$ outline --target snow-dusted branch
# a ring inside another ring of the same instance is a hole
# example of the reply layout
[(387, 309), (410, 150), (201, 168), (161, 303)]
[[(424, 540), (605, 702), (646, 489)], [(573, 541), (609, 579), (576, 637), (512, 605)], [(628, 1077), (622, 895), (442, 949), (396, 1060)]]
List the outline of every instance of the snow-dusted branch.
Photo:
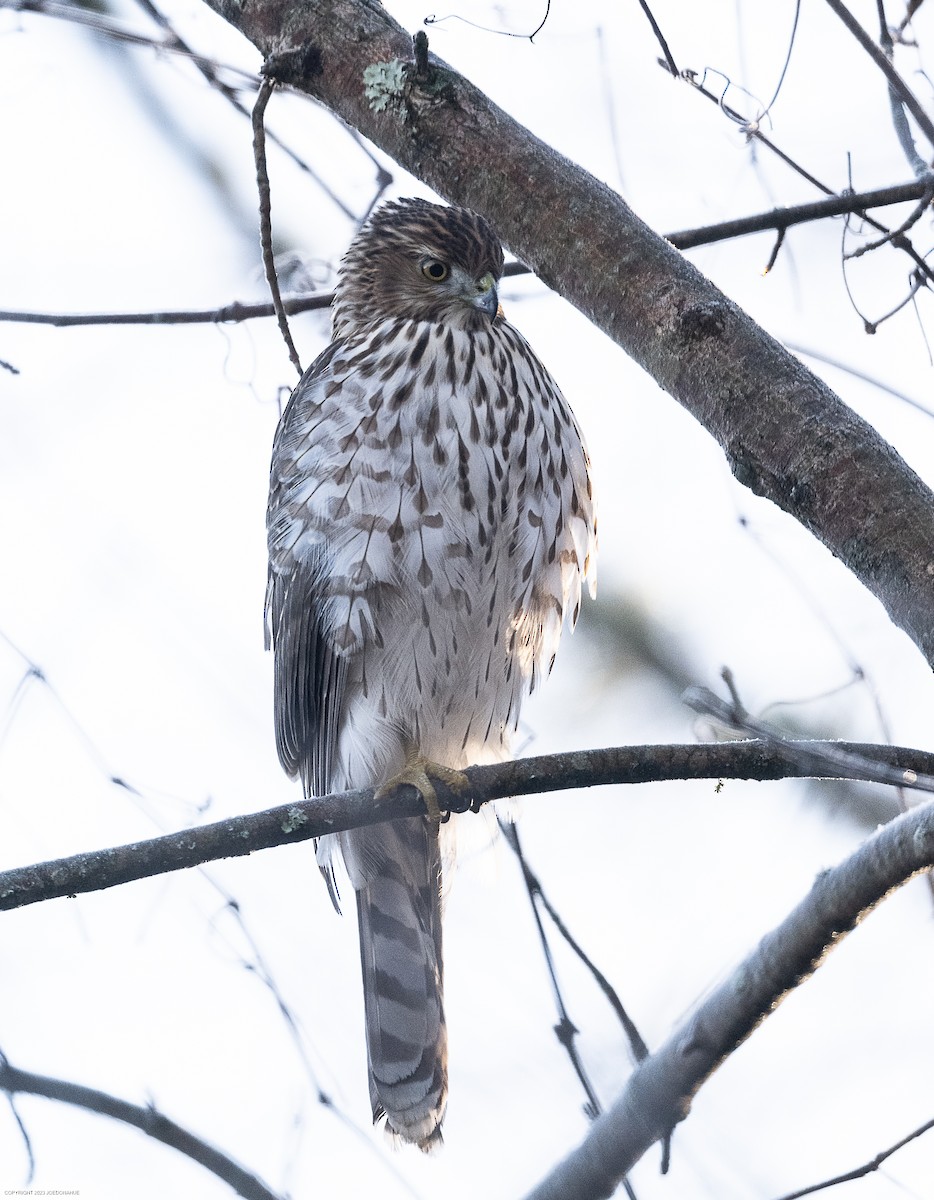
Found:
[(815, 971), (829, 950), (856, 926), (857, 922), (893, 890), (934, 864), (934, 804), (927, 804), (886, 825), (840, 865), (819, 875), (808, 895), (700, 1005), (654, 1054), (637, 1066), (620, 1096), (596, 1121), (584, 1141), (527, 1196), (526, 1200), (599, 1200), (610, 1195), (647, 1150), (687, 1116), (694, 1094), (719, 1066), (775, 1009), (780, 1001)]
[[(380, 798), (369, 788), (294, 803), (123, 846), (89, 852), (0, 873), (0, 910), (117, 886), (138, 879), (380, 822), (424, 813), (424, 804), (414, 786), (402, 785)], [(466, 769), (470, 793), (458, 796), (437, 780), (440, 807), (458, 812), (497, 799), (583, 787), (673, 780), (734, 778), (761, 781), (814, 776), (816, 761), (822, 778), (850, 778), (847, 769), (814, 754), (829, 743), (786, 740), (778, 747), (752, 741), (624, 747), (555, 754)], [(892, 767), (898, 770), (898, 784), (910, 788), (934, 773), (934, 754), (907, 748), (842, 742), (830, 744), (842, 752), (877, 761), (890, 784)]]

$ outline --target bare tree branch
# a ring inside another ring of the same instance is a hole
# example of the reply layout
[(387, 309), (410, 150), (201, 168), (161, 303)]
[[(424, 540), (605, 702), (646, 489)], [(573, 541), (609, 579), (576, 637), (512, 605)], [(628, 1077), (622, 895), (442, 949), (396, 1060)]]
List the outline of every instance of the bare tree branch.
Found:
[[(0, 322), (50, 325), (56, 327), (123, 325), (225, 324), (276, 316), (275, 308), (272, 302), (246, 303), (235, 301), (216, 308), (196, 310), (173, 310), (134, 312), (66, 313), (46, 313), (5, 310), (0, 313)], [(289, 315), (328, 308), (333, 301), (333, 291), (297, 298), (283, 298), (283, 309)]]
[[(866, 209), (928, 198), (931, 186), (927, 181), (919, 181), (858, 193), (850, 192), (818, 201), (776, 209), (767, 212), (707, 226), (694, 230), (686, 230), (667, 235), (667, 240), (680, 249), (684, 250), (711, 243), (772, 229), (782, 231), (794, 225), (844, 214), (861, 214)], [(900, 229), (887, 234), (888, 241), (904, 231)]]
[(867, 319), (864, 321), (866, 332), (873, 335), (883, 323), (895, 315), (913, 301), (918, 291), (927, 284), (916, 272), (912, 272), (908, 291), (904, 297), (896, 303), (885, 313), (871, 321)]
[(548, 21), (551, 8), (551, 0), (545, 0), (545, 6), (542, 18), (538, 25), (529, 33), (521, 33), (485, 25), (476, 22), (458, 14), (449, 14), (439, 17), (432, 14), (424, 17), (424, 25), (439, 25), (446, 21), (457, 21), (477, 30), (503, 37), (524, 40), (534, 43), (534, 39)]
[[(746, 137), (764, 146), (797, 174), (829, 197), (835, 194), (834, 190), (823, 183), (764, 134), (761, 129), (749, 124), (741, 113), (726, 103), (724, 94), (718, 95), (705, 86), (704, 80), (708, 71), (700, 72), (686, 67), (680, 74), (681, 79), (691, 85), (694, 91), (716, 105), (721, 112), (742, 129)], [(660, 66), (666, 67), (664, 60), (657, 60)]]
[(264, 269), (278, 325), (290, 359), (299, 376), (304, 372), (292, 338), (280, 291), (272, 243), (271, 208), (271, 191), (266, 164), (264, 115), (268, 102), (277, 83), (267, 76), (263, 80), (252, 111), (253, 146), (259, 201), (261, 253)]
[[(767, 148), (794, 171), (829, 198), (838, 194), (787, 154), (758, 129), (746, 124), (745, 129), (746, 136)], [(865, 212), (858, 213), (866, 223), (884, 235), (895, 247), (908, 255), (915, 264), (916, 268), (929, 278), (934, 279), (934, 273), (904, 233), (896, 233)], [(719, 107), (729, 117), (742, 127), (743, 119), (741, 114), (724, 103), (723, 99), (704, 86), (694, 71), (686, 70), (681, 73), (681, 78), (688, 82), (696, 92)], [(854, 194), (851, 189), (847, 194)]]
[[(678, 249), (687, 250), (759, 232), (777, 230), (781, 233), (794, 225), (846, 214), (866, 215), (865, 209), (902, 203), (920, 198), (923, 204), (930, 201), (930, 181), (913, 181), (908, 183), (859, 193), (849, 192), (820, 201), (777, 209), (710, 225), (666, 234), (665, 239)], [(221, 324), (275, 316), (277, 311), (271, 302), (249, 304), (236, 301), (213, 309), (122, 313), (63, 314), (0, 310), (0, 322), (43, 324), (61, 327), (92, 325), (154, 324), (161, 325), (208, 323)], [(329, 308), (333, 300), (333, 291), (282, 300), (283, 311), (289, 315)], [(887, 231), (878, 241), (851, 253), (848, 257), (855, 257), (888, 241), (896, 241), (921, 214), (920, 206), (898, 230)], [(504, 270), (505, 278), (528, 274), (530, 269), (520, 262), (508, 262)]]
[[(890, 83), (888, 88), (891, 113), (896, 136), (909, 165), (919, 179), (929, 178), (931, 174), (930, 164), (923, 159), (917, 150), (908, 120), (904, 104), (896, 88)], [(885, 21), (882, 0), (878, 0), (881, 19), (880, 43), (888, 61), (894, 65), (894, 47), (891, 33)]]
[(160, 39), (131, 29), (95, 11), (72, 4), (59, 3), (54, 0), (0, 0), (0, 7), (18, 11), (35, 13), (78, 24), (111, 39), (153, 49), (161, 53), (169, 53), (192, 60), (202, 71), (209, 71), (216, 77), (220, 71), (229, 73), (249, 87), (258, 88), (261, 81), (256, 74), (229, 64), (224, 64), (195, 52), (183, 44), (173, 35)]
[[(559, 1042), (565, 1050), (587, 1098), (583, 1111), (591, 1121), (603, 1110), (596, 1090), (588, 1075), (576, 1040), (580, 1031), (571, 1018), (558, 977), (558, 972), (539, 908), (540, 904), (557, 931), (586, 967), (611, 1004), (627, 1035), (634, 1058), (638, 1062), (648, 1056), (648, 1048), (612, 986), (572, 935), (560, 915), (548, 899), (538, 877), (532, 870), (525, 855), (516, 824), (499, 818), (498, 825), (504, 837), (518, 860), (531, 905), (533, 916), (551, 984), (559, 1020), (553, 1028)], [(637, 1200), (634, 1189), (627, 1179), (621, 1183), (629, 1200)]]
[(679, 77), (679, 71), (667, 41), (662, 32), (646, 0), (639, 0), (640, 5), (649, 21), (663, 54), (663, 62), (669, 72), (675, 77)]
[(869, 1162), (842, 1174), (784, 1195), (778, 1200), (796, 1200), (865, 1176), (878, 1170), (881, 1165), (896, 1153), (910, 1143), (934, 1128), (934, 1119), (926, 1122), (891, 1146), (873, 1157)]
[[(170, 40), (169, 44), (190, 57), (207, 82), (239, 113), (249, 119), (252, 111), (240, 100), (237, 90), (222, 80), (205, 59), (197, 55), (179, 34), (165, 15), (152, 0), (135, 0), (140, 8), (163, 29)], [(302, 171), (317, 185), (328, 198), (348, 219), (355, 221), (357, 216), (304, 159), (273, 132), (266, 128), (265, 137), (271, 141)]]
[(905, 15), (896, 30), (901, 41), (905, 29), (912, 19), (917, 10), (921, 7), (923, 0), (909, 0), (906, 9)]
[[(414, 786), (402, 785), (383, 797), (376, 797), (372, 788), (305, 800), (128, 845), (85, 853), (0, 873), (0, 910), (112, 887), (143, 878), (280, 845), (304, 841), (338, 831), (425, 813), (423, 801)], [(440, 806), (448, 811), (463, 811), (468, 804), (474, 809), (491, 800), (582, 787), (667, 780), (732, 778), (756, 780), (809, 777), (814, 771), (814, 758), (808, 754), (827, 743), (790, 742), (778, 751), (759, 741), (624, 747), (543, 756), (466, 769), (470, 787), (466, 798), (437, 783)], [(898, 768), (902, 785), (912, 787), (912, 779), (934, 773), (934, 754), (901, 747), (832, 743), (841, 750), (877, 760), (883, 770)], [(847, 772), (820, 764), (820, 775), (827, 778), (848, 778)], [(797, 761), (790, 761), (789, 747), (801, 749)]]
[(226, 1155), (163, 1115), (153, 1106), (142, 1107), (126, 1102), (99, 1090), (58, 1079), (23, 1071), (13, 1067), (4, 1055), (0, 1054), (0, 1089), (12, 1097), (17, 1094), (31, 1094), (79, 1107), (133, 1126), (154, 1139), (172, 1147), (207, 1169), (247, 1200), (279, 1200), (278, 1196), (253, 1175)]
[(560, 935), (590, 973), (618, 1018), (627, 1038), (633, 1058), (637, 1063), (648, 1056), (648, 1047), (610, 982), (573, 936), (562, 918), (548, 897), (538, 876), (531, 868), (519, 841), (516, 824), (500, 818), (497, 823), (507, 842), (519, 861), (521, 871), (534, 909), (540, 903)]
[(825, 0), (830, 7), (873, 60), (876, 65), (886, 78), (892, 90), (914, 118), (930, 144), (934, 148), (934, 123), (917, 98), (879, 47), (848, 10), (842, 0)]
[(916, 224), (929, 206), (934, 195), (934, 175), (928, 174), (925, 180), (925, 192), (915, 207), (898, 228), (887, 233), (879, 238), (871, 240), (852, 250), (845, 253), (845, 259), (855, 259), (873, 251), (890, 242), (894, 243)]
[(866, 780), (898, 787), (908, 786), (929, 793), (934, 792), (934, 776), (918, 774), (882, 765), (878, 761), (843, 747), (842, 743), (816, 742), (807, 747), (802, 742), (784, 737), (768, 724), (751, 716), (742, 705), (732, 685), (732, 676), (724, 670), (724, 677), (732, 693), (732, 701), (727, 703), (706, 687), (696, 686), (688, 689), (682, 701), (695, 712), (712, 717), (728, 729), (762, 741), (813, 777), (844, 777), (854, 780)]
[(858, 576), (934, 665), (934, 496), (891, 446), (663, 240), (641, 223), (617, 194), (534, 137), (461, 76), (429, 54), (429, 79), (415, 80), (411, 38), (380, 5), (351, 0), (210, 0), (212, 7), (250, 38), (267, 57), (267, 73), (323, 102), (437, 192), (486, 215), (515, 255), (616, 341), (718, 439), (738, 480), (795, 516)]
[(830, 949), (888, 894), (934, 863), (934, 804), (928, 804), (895, 819), (838, 866), (819, 875), (809, 893), (779, 926), (766, 936), (724, 984), (715, 989), (657, 1051), (637, 1067), (615, 1104), (596, 1120), (584, 1141), (529, 1194), (525, 1200), (596, 1200), (611, 1196), (618, 1182), (629, 1173), (645, 1152), (688, 1114), (693, 1096), (724, 1060), (773, 1012), (783, 998), (816, 971)]

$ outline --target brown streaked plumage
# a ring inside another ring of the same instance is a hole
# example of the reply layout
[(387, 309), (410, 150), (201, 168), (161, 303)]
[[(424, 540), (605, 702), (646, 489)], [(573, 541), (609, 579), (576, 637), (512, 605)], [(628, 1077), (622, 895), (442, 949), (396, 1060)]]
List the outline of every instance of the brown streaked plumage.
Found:
[[(382, 784), (405, 773), (430, 797), (429, 773), (507, 757), (523, 695), (551, 668), (565, 616), (574, 621), (595, 545), (595, 522), (587, 459), (575, 420), (556, 385), (520, 334), (499, 314), (496, 284), (502, 269), (502, 250), (485, 220), (466, 210), (410, 198), (382, 206), (358, 235), (342, 261), (333, 313), (334, 339), (297, 386), (275, 436), (268, 519), (270, 566), (266, 608), (267, 637), (275, 648), (275, 713), (278, 754), (287, 773), (300, 776), (307, 795)], [(428, 816), (336, 835), (319, 845), (319, 858), (333, 888), (332, 855), (342, 859), (357, 900), (372, 1107), (396, 1134), (426, 1150), (439, 1140), (447, 1090), (441, 923), (442, 828)]]

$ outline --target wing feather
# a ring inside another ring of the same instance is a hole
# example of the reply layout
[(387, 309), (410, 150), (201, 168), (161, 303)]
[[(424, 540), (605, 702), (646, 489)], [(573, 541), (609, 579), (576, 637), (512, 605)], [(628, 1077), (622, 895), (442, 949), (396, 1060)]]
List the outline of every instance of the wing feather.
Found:
[(308, 428), (315, 426), (312, 413), (324, 392), (339, 343), (334, 343), (314, 362), (298, 384), (281, 419), (274, 442), (267, 523), (269, 554), (269, 569), (265, 611), (267, 648), (271, 645), (275, 653), (274, 702), (276, 740), (280, 763), (291, 778), (299, 775), (306, 795), (324, 795), (330, 790), (346, 672), (346, 658), (337, 656), (326, 629), (325, 617), (328, 550), (308, 502), (301, 499), (314, 475), (316, 456), (308, 453)]

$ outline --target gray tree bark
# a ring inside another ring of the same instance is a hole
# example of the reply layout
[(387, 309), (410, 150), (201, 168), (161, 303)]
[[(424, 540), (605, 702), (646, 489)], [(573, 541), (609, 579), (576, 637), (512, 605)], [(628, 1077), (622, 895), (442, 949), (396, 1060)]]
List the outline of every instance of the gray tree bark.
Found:
[(274, 78), (317, 98), (446, 199), (483, 213), (516, 255), (612, 338), (719, 440), (736, 479), (794, 516), (849, 567), (934, 665), (934, 495), (889, 445), (797, 360), (752, 321), (669, 244), (642, 223), (616, 193), (525, 130), (468, 81), (431, 55), (427, 73), (416, 76), (410, 35), (372, 0), (207, 0), (211, 6), (259, 47)]

